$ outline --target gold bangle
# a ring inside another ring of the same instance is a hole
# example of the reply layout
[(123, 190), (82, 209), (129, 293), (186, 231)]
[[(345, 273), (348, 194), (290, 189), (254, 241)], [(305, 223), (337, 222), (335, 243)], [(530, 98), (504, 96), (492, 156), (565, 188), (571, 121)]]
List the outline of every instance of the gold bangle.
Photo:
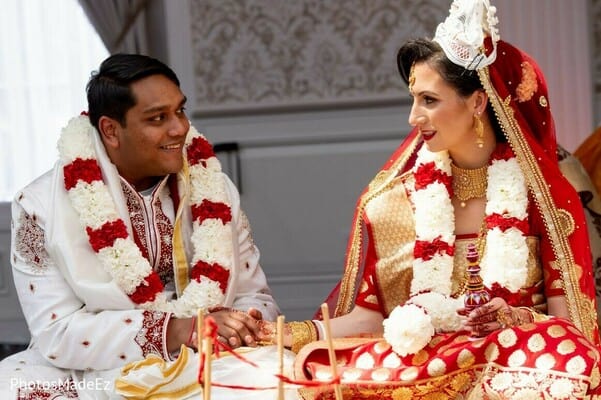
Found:
[(315, 326), (311, 320), (297, 322), (297, 321), (290, 322), (286, 324), (289, 328), (292, 334), (292, 341), (291, 350), (296, 353), (305, 345), (313, 341), (317, 341), (317, 331)]
[(545, 314), (540, 313), (535, 310), (535, 309), (527, 307), (520, 307), (520, 309), (524, 309), (528, 311), (529, 311), (533, 323), (537, 322), (541, 322), (549, 320), (551, 317)]

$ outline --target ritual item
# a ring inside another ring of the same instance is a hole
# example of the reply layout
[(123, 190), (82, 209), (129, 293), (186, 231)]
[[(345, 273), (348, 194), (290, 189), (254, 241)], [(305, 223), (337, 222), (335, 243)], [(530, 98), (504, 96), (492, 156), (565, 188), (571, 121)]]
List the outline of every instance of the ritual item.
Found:
[[(335, 354), (332, 337), (331, 333), (330, 326), (329, 312), (327, 303), (323, 303), (321, 306), (322, 313), (326, 339), (328, 350), (328, 354), (331, 368), (332, 378), (335, 381), (338, 375), (337, 366), (337, 360)], [(342, 390), (338, 382), (334, 384), (334, 388), (335, 400), (343, 400)]]
[(468, 273), (466, 289), (464, 296), (464, 307), (467, 313), (490, 301), (490, 295), (484, 286), (483, 281), (480, 275), (479, 255), (475, 245), (476, 244), (470, 243), (467, 248), (467, 253), (466, 258), (468, 262), (467, 273)]
[[(278, 374), (283, 377), (284, 371), (284, 349), (283, 342), (284, 326), (285, 316), (281, 315), (277, 317), (277, 326), (276, 330), (277, 336), (277, 342), (278, 364)], [(278, 393), (277, 400), (285, 400), (284, 392), (284, 388), (283, 381), (279, 378), (277, 387)]]

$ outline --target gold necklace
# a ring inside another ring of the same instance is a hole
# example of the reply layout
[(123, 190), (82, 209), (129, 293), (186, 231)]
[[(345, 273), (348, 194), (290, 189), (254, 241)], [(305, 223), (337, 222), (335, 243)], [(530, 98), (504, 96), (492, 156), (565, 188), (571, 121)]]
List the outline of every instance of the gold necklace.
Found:
[(452, 174), (453, 178), (452, 185), (454, 195), (461, 201), (461, 208), (466, 206), (466, 201), (470, 199), (484, 197), (486, 193), (487, 185), (487, 175), (488, 165), (475, 169), (465, 169), (458, 167), (453, 163), (451, 163)]

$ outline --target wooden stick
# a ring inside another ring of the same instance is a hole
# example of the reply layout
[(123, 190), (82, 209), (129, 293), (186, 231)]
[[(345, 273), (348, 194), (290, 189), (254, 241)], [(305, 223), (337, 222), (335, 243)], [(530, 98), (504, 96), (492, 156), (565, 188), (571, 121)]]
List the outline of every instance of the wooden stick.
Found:
[[(325, 334), (328, 348), (329, 361), (330, 361), (331, 367), (332, 379), (338, 375), (337, 370), (337, 363), (333, 345), (332, 337), (330, 327), (329, 312), (327, 303), (323, 303), (321, 306)], [(342, 390), (339, 384), (334, 385), (335, 396), (336, 400), (343, 400)]]
[(199, 357), (199, 361), (203, 356), (205, 357), (203, 375), (203, 400), (210, 400), (211, 392), (211, 354), (212, 348), (210, 339), (205, 337), (205, 313), (203, 309), (199, 309), (197, 316), (197, 346)]
[(196, 328), (197, 338), (197, 350), (200, 357), (200, 352), (202, 349), (202, 340), (204, 335), (203, 334), (204, 320), (205, 312), (203, 309), (199, 309), (197, 313), (197, 318), (196, 322), (197, 324)]
[(210, 400), (211, 396), (211, 379), (212, 349), (212, 337), (204, 337), (203, 340), (203, 351), (205, 355), (204, 376), (203, 382), (204, 381), (203, 395), (204, 400)]
[[(285, 316), (281, 315), (277, 317), (276, 333), (277, 331), (277, 342), (278, 364), (278, 371), (279, 375), (283, 375), (284, 371), (284, 348), (283, 344), (284, 328), (284, 324)], [(284, 383), (280, 378), (278, 381), (278, 400), (285, 400), (284, 393)]]

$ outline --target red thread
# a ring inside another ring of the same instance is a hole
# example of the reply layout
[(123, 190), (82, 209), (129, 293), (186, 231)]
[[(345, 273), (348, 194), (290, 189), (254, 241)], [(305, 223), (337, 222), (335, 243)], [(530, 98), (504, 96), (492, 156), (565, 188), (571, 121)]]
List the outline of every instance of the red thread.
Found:
[[(209, 316), (204, 319), (205, 327), (203, 331), (203, 338), (210, 337), (213, 344), (213, 351), (218, 359), (220, 350), (226, 351), (241, 361), (255, 368), (260, 368), (257, 364), (247, 359), (238, 353), (228, 345), (217, 340), (217, 325), (214, 319)], [(295, 385), (306, 387), (314, 387), (337, 384), (341, 383), (341, 375), (339, 374), (328, 381), (298, 380), (294, 380), (280, 374), (272, 375), (285, 383)], [(254, 391), (257, 390), (273, 390), (278, 386), (259, 387), (224, 384), (211, 382), (211, 386), (233, 389)], [(198, 382), (203, 385), (203, 375), (205, 364), (205, 360), (206, 356), (204, 352), (201, 352), (199, 357), (200, 361), (198, 376)]]
[(186, 346), (196, 348), (192, 342), (194, 334), (194, 333), (196, 330), (196, 324), (197, 318), (198, 317), (194, 316), (192, 318), (192, 325), (188, 339), (186, 342)]

